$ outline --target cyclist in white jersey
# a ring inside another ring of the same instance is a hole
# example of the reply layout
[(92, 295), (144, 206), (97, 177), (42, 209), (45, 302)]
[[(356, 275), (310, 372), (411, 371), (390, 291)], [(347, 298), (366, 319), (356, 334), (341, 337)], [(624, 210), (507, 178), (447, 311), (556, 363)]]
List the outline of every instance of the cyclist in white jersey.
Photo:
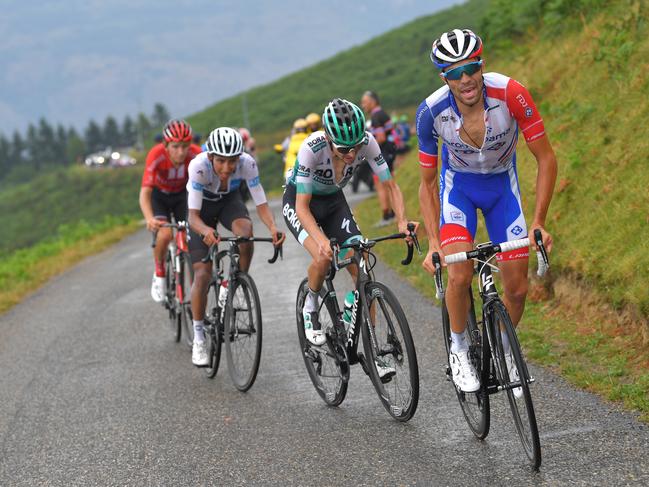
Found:
[[(376, 141), (372, 135), (365, 131), (365, 119), (361, 109), (349, 101), (336, 98), (326, 106), (322, 119), (324, 130), (312, 133), (301, 145), (292, 175), (288, 180), (283, 199), (283, 214), (289, 229), (310, 254), (313, 259), (308, 269), (309, 289), (303, 312), (306, 338), (315, 345), (321, 345), (326, 341), (318, 320), (318, 296), (333, 257), (329, 239), (334, 237), (342, 244), (362, 236), (341, 189), (351, 180), (354, 171), (365, 159), (381, 181), (385, 181), (392, 198), (397, 219), (399, 231), (407, 234), (407, 222), (402, 193), (392, 177)], [(377, 363), (377, 368), (381, 376), (391, 371)]]
[[(438, 251), (441, 255), (472, 250), (476, 230), (477, 209), (482, 210), (490, 238), (495, 244), (528, 236), (533, 242), (533, 231), (540, 228), (546, 249), (551, 250), (552, 238), (544, 228), (557, 174), (557, 161), (545, 131), (541, 117), (528, 91), (517, 81), (497, 73), (483, 73), (485, 63), (480, 57), (483, 45), (481, 39), (470, 30), (455, 29), (442, 35), (432, 44), (431, 59), (441, 71), (440, 76), (446, 84), (423, 101), (417, 112), (417, 132), (419, 140), (419, 159), (421, 168), (420, 205), (429, 237), (429, 251), (424, 263), (426, 270), (433, 275), (432, 253)], [(464, 334), (469, 305), (468, 289), (473, 275), (473, 262), (449, 265), (446, 301), (451, 325), (452, 343), (449, 360), (455, 384), (466, 393), (479, 390), (479, 380), (467, 353), (468, 343)], [(528, 250), (518, 250), (499, 255), (505, 304), (515, 326), (523, 314), (527, 290)], [(520, 129), (537, 162), (536, 203), (532, 224), (527, 228), (522, 210), (516, 167), (516, 145)], [(442, 164), (438, 187), (437, 161), (439, 138), (442, 142)], [(511, 377), (518, 377), (511, 359), (511, 354), (506, 354)], [(509, 346), (507, 335), (503, 334), (506, 350)], [(518, 387), (513, 393), (523, 394)]]
[[(189, 221), (190, 229), (188, 237), (190, 254), (194, 271), (194, 281), (192, 285), (191, 298), (194, 332), (192, 363), (200, 368), (208, 365), (207, 347), (205, 339), (203, 324), (212, 264), (200, 262), (208, 253), (210, 246), (219, 242), (214, 232), (218, 222), (237, 236), (253, 237), (253, 229), (251, 220), (239, 189), (242, 182), (246, 182), (256, 206), (259, 217), (268, 228), (272, 236), (274, 245), (279, 245), (286, 238), (277, 229), (262, 186), (260, 182), (257, 165), (253, 157), (243, 151), (243, 140), (238, 130), (227, 127), (219, 127), (211, 133), (206, 143), (206, 151), (199, 154), (189, 164), (189, 179), (187, 184)], [(253, 252), (253, 243), (240, 243), (240, 269), (245, 272), (249, 268)]]

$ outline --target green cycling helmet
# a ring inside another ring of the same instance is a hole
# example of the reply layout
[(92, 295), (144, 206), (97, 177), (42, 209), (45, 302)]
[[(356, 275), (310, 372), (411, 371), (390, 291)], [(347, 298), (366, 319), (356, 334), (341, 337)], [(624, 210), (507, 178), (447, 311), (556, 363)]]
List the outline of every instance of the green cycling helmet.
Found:
[(353, 103), (343, 99), (335, 98), (326, 106), (322, 118), (323, 127), (326, 133), (335, 144), (350, 147), (357, 145), (365, 139), (365, 117), (361, 109)]

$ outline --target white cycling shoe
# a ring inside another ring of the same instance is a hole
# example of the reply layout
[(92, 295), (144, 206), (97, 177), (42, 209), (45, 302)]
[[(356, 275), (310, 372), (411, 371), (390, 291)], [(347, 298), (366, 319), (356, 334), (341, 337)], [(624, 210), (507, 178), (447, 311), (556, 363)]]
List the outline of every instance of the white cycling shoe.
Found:
[[(508, 373), (510, 381), (520, 381), (520, 377), (517, 368), (516, 364), (511, 353), (505, 353), (505, 359), (507, 366)], [(517, 399), (523, 397), (523, 392), (522, 387), (517, 387), (512, 390), (514, 395)]]
[(151, 292), (151, 297), (155, 302), (160, 303), (164, 301), (165, 297), (165, 278), (156, 276), (155, 272), (152, 279)]
[(477, 392), (480, 388), (480, 381), (474, 366), (468, 355), (468, 350), (460, 350), (454, 353), (452, 351), (449, 355), (449, 364), (451, 369), (453, 382), (460, 391), (468, 393)]
[(316, 346), (322, 346), (326, 341), (325, 333), (321, 329), (321, 328), (317, 311), (303, 311), (303, 315), (305, 332), (305, 336), (310, 343)]
[(207, 367), (209, 364), (209, 359), (207, 351), (207, 340), (201, 342), (194, 340), (192, 348), (192, 362), (194, 366), (201, 367)]
[(375, 362), (376, 369), (378, 373), (380, 379), (382, 383), (389, 382), (396, 373), (396, 369), (391, 365), (387, 363), (380, 359), (376, 359)]

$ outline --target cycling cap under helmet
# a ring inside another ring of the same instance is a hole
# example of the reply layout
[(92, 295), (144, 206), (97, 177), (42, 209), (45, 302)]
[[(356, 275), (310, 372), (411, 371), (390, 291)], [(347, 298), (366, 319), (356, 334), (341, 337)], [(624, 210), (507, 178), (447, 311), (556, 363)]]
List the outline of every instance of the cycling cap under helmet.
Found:
[(322, 118), (323, 127), (326, 133), (335, 144), (347, 146), (351, 147), (358, 144), (364, 140), (365, 136), (365, 118), (361, 109), (353, 103), (343, 99), (335, 98), (326, 106)]
[(241, 155), (243, 152), (243, 140), (238, 130), (228, 127), (219, 127), (211, 132), (206, 143), (207, 151), (209, 154), (213, 154), (225, 157), (233, 157)]
[(435, 66), (441, 69), (460, 61), (477, 57), (481, 54), (483, 46), (482, 39), (469, 29), (455, 29), (443, 34), (433, 42), (430, 57)]
[(166, 123), (163, 129), (163, 135), (164, 141), (168, 143), (173, 142), (191, 142), (192, 138), (192, 130), (189, 124), (183, 120), (172, 119)]

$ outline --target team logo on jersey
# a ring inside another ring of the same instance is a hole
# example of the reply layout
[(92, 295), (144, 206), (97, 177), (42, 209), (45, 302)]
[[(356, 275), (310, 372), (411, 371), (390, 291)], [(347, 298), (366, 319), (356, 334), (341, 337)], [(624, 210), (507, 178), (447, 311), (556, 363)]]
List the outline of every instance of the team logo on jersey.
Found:
[(289, 203), (286, 203), (283, 209), (283, 214), (287, 221), (296, 231), (296, 233), (300, 233), (301, 224), (298, 218), (295, 209), (291, 208)]
[(529, 107), (527, 107), (525, 111), (525, 114), (527, 118), (528, 118), (532, 117), (533, 113), (533, 110)]
[(318, 152), (326, 146), (326, 140), (324, 136), (320, 136), (315, 139), (311, 141), (308, 141), (307, 144), (314, 154)]
[(464, 219), (464, 215), (462, 212), (458, 211), (451, 211), (450, 213), (452, 221), (463, 221)]

